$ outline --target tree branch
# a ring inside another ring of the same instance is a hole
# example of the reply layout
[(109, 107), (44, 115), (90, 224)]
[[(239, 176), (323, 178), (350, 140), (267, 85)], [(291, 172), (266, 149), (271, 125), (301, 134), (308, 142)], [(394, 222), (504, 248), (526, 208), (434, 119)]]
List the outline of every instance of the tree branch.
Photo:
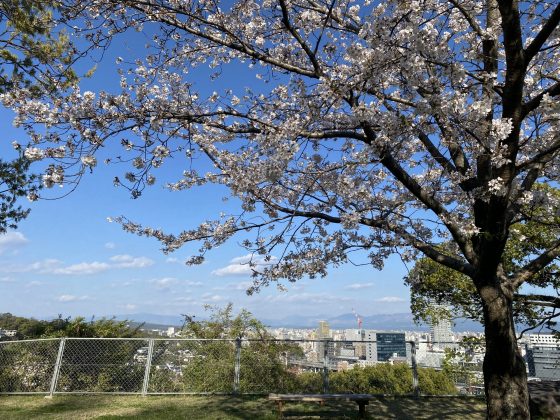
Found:
[(437, 163), (438, 162), (450, 175), (458, 170), (438, 149), (424, 132), (418, 129), (418, 137), (427, 150)]
[(522, 284), (544, 268), (555, 259), (560, 256), (560, 240), (557, 240), (553, 246), (536, 258), (527, 264), (511, 277), (510, 277), (512, 286), (514, 289), (522, 285)]
[(474, 17), (463, 7), (462, 6), (460, 2), (456, 0), (449, 0), (461, 13), (465, 19), (466, 19), (473, 30), (482, 38), (485, 37), (484, 32)]
[(547, 163), (554, 158), (554, 154), (560, 150), (560, 138), (547, 149), (538, 153), (530, 159), (522, 163), (516, 167), (516, 172), (517, 174), (524, 170), (531, 169), (540, 165)]
[[(498, 0), (499, 9), (502, 20), (502, 26), (506, 60), (506, 71), (502, 117), (505, 118), (512, 118), (515, 127), (518, 127), (521, 117), (520, 113), (522, 100), (524, 79), (526, 70), (523, 47), (521, 25), (517, 1), (505, 0)], [(508, 137), (509, 140), (517, 140), (516, 130), (513, 130)]]
[[(158, 21), (180, 29), (190, 34), (214, 43), (218, 45), (226, 47), (244, 54), (253, 59), (262, 61), (269, 64), (287, 71), (297, 74), (313, 78), (318, 78), (316, 71), (295, 66), (286, 62), (275, 59), (266, 54), (257, 51), (245, 43), (238, 40), (238, 42), (224, 40), (207, 32), (195, 29), (195, 27), (184, 23), (174, 18), (173, 19), (166, 16), (159, 16)], [(149, 15), (149, 10), (145, 10), (141, 2), (130, 2), (129, 6), (134, 9)], [(200, 21), (203, 25), (211, 26), (209, 22), (201, 20), (199, 16), (193, 16), (183, 11), (174, 11)], [(226, 32), (224, 28), (218, 28)], [(155, 7), (153, 6), (148, 3), (149, 7)]]
[[(458, 258), (452, 257), (442, 253), (433, 246), (421, 241), (403, 229), (389, 224), (385, 219), (376, 220), (362, 217), (358, 223), (370, 227), (385, 229), (392, 231), (405, 238), (408, 243), (428, 257), (441, 264), (467, 275), (474, 275), (474, 269), (472, 265)], [(272, 208), (283, 213), (290, 215), (309, 218), (318, 218), (333, 223), (341, 224), (342, 220), (340, 217), (330, 215), (325, 213), (313, 211), (304, 211), (285, 207), (271, 201), (255, 193), (253, 193), (257, 198), (265, 203)]]
[(518, 337), (519, 340), (522, 337), (524, 333), (534, 329), (542, 326), (545, 324), (549, 323), (551, 320), (560, 316), (560, 312), (556, 313), (558, 312), (553, 311), (553, 313), (540, 320), (539, 322), (521, 331)]
[(522, 301), (530, 304), (549, 307), (560, 308), (560, 297), (552, 296), (548, 295), (532, 294), (523, 295), (525, 294), (515, 294), (514, 299), (518, 301)]
[(533, 111), (539, 107), (545, 94), (552, 96), (556, 96), (560, 95), (560, 82), (558, 82), (546, 89), (536, 96), (527, 102), (523, 104), (523, 109), (522, 118), (523, 118)]
[(314, 69), (316, 74), (320, 77), (323, 73), (320, 65), (315, 54), (302, 38), (295, 28), (292, 25), (289, 19), (289, 15), (287, 7), (285, 0), (279, 0), (283, 16), (282, 21), (287, 30), (290, 32), (304, 51), (310, 60)]
[(531, 61), (538, 53), (544, 44), (555, 29), (560, 23), (560, 4), (558, 4), (546, 23), (543, 26), (540, 31), (537, 35), (527, 47), (525, 50), (525, 65), (528, 66)]

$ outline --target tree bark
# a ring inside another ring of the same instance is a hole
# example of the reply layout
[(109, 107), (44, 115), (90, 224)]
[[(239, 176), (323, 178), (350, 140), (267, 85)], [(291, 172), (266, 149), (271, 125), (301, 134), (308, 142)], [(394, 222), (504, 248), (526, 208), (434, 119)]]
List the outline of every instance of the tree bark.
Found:
[(483, 367), (488, 419), (530, 419), (526, 367), (525, 363), (518, 348), (512, 313), (512, 303), (513, 299), (508, 297), (499, 286), (486, 286), (481, 289), (485, 326), (486, 352)]

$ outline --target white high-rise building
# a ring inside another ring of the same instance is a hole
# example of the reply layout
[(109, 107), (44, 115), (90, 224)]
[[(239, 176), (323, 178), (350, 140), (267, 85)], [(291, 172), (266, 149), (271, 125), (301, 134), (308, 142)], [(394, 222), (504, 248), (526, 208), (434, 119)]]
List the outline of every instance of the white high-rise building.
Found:
[(431, 327), (431, 339), (435, 346), (441, 348), (451, 347), (453, 343), (453, 336), (451, 328), (452, 325), (450, 320), (446, 319), (441, 319), (436, 322), (432, 322)]
[(376, 338), (377, 340), (376, 331), (372, 330), (365, 330), (366, 352), (366, 360), (368, 361), (377, 362), (377, 345)]

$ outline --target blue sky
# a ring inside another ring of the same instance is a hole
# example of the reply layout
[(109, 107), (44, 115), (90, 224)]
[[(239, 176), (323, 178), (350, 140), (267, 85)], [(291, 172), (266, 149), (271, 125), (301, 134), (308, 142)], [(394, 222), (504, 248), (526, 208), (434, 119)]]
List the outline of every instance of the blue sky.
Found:
[[(294, 315), (336, 315), (349, 312), (354, 308), (361, 314), (409, 312), (409, 293), (402, 280), (407, 270), (397, 256), (389, 259), (384, 270), (380, 272), (368, 266), (357, 267), (349, 265), (331, 271), (326, 278), (287, 284), (287, 291), (282, 292), (272, 285), (251, 297), (244, 294), (251, 281), (246, 266), (241, 264), (246, 253), (235, 239), (208, 254), (206, 262), (202, 266), (186, 267), (183, 262), (198, 249), (195, 243), (169, 255), (163, 255), (156, 241), (127, 234), (115, 223), (108, 222), (107, 218), (123, 215), (136, 222), (174, 232), (194, 227), (201, 221), (216, 218), (225, 206), (234, 210), (238, 204), (234, 200), (224, 203), (221, 198), (229, 194), (220, 187), (211, 186), (183, 192), (169, 192), (160, 183), (145, 191), (140, 199), (132, 200), (126, 190), (113, 187), (114, 175), (122, 176), (125, 167), (100, 165), (91, 175), (86, 176), (76, 190), (65, 198), (28, 203), (32, 210), (29, 218), (21, 223), (19, 229), (0, 237), (0, 312), (11, 312), (18, 315), (40, 317), (85, 315), (106, 316), (144, 312), (172, 315), (185, 313), (200, 315), (204, 304), (224, 305), (232, 301), (237, 309), (246, 308), (260, 318), (277, 319)], [(106, 54), (92, 79), (84, 81), (83, 88), (95, 91), (119, 83), (113, 60), (118, 56), (133, 54), (141, 48), (141, 40), (128, 37)], [(12, 154), (10, 143), (14, 140), (26, 144), (25, 134), (11, 126), (11, 112), (0, 108), (0, 123), (3, 129), (3, 140), (0, 151), (5, 159)], [(200, 88), (209, 92), (227, 87), (227, 76), (218, 82), (208, 82), (205, 69), (190, 74)], [(160, 169), (159, 177), (162, 181), (179, 179), (185, 162), (174, 160)], [(253, 82), (251, 73), (235, 73), (234, 89)], [(56, 187), (53, 196), (63, 196), (66, 190)]]

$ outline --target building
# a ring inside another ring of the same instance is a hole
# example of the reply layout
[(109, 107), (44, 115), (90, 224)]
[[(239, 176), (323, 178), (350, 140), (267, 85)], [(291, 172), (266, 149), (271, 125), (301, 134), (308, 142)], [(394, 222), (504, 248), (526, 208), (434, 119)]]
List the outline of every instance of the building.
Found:
[(377, 332), (370, 330), (366, 330), (365, 333), (366, 349), (365, 360), (373, 362), (377, 362), (377, 345), (376, 338)]
[(526, 357), (529, 376), (535, 377), (545, 380), (560, 380), (560, 340), (555, 336), (551, 334), (531, 334), (529, 337), (529, 343), (526, 350)]
[(431, 340), (434, 344), (435, 347), (443, 348), (452, 347), (453, 343), (452, 322), (448, 319), (443, 318), (431, 323)]
[(366, 333), (366, 351), (365, 358), (367, 361), (386, 362), (392, 357), (407, 357), (407, 349), (405, 335), (404, 333), (390, 332), (377, 332), (369, 330)]
[(319, 325), (317, 331), (317, 340), (318, 338), (317, 347), (317, 353), (318, 361), (320, 362), (324, 360), (324, 358), (331, 358), (335, 355), (334, 346), (334, 342), (330, 341), (331, 335), (329, 325), (327, 321), (319, 321)]
[(560, 345), (560, 340), (553, 334), (529, 334), (529, 344), (532, 345)]
[(16, 336), (17, 334), (17, 330), (10, 330), (0, 329), (0, 337), (4, 336), (8, 337), (12, 337), (12, 338)]
[(388, 361), (392, 357), (407, 357), (405, 334), (403, 333), (392, 333), (376, 333), (377, 343), (377, 361)]
[(318, 338), (321, 339), (330, 338), (330, 330), (329, 325), (327, 321), (319, 321), (319, 326), (317, 330)]

